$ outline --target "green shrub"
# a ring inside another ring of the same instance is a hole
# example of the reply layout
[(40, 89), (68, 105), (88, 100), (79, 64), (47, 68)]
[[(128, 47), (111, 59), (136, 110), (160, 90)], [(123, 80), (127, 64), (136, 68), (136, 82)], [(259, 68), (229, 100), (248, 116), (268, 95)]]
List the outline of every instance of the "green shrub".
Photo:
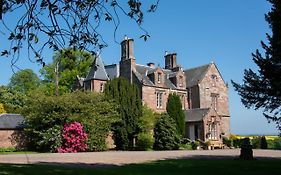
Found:
[(262, 136), (261, 139), (260, 145), (261, 143), (260, 148), (263, 149), (268, 149), (268, 144), (265, 136)]
[(261, 137), (253, 137), (253, 139), (251, 139), (252, 148), (255, 149), (260, 149), (261, 147)]
[(7, 152), (15, 152), (18, 150), (14, 147), (8, 147), (6, 148), (0, 148), (0, 153)]
[(197, 141), (193, 141), (192, 143), (191, 141), (191, 145), (193, 150), (197, 150), (197, 147), (201, 144)]
[(179, 149), (180, 143), (180, 136), (176, 128), (176, 125), (174, 119), (172, 118), (167, 114), (162, 114), (158, 120), (154, 129), (154, 139), (155, 137), (154, 149), (159, 150), (174, 150)]
[(182, 143), (181, 145), (180, 143), (180, 148), (178, 149), (183, 150), (194, 150), (192, 148), (192, 144), (190, 143)]
[(232, 144), (232, 140), (226, 137), (223, 137), (223, 144), (224, 144), (228, 147), (232, 147), (233, 145)]
[(46, 96), (40, 91), (34, 91), (27, 98), (22, 113), (26, 118), (27, 127), (26, 132), (29, 139), (29, 150), (48, 151), (55, 151), (61, 142), (61, 129), (66, 122), (71, 122), (76, 121), (82, 123), (86, 132), (88, 135), (88, 139), (87, 143), (89, 151), (102, 151), (107, 149), (106, 140), (108, 134), (111, 129), (111, 124), (120, 120), (119, 115), (117, 111), (118, 105), (110, 101), (106, 100), (103, 94), (101, 94), (90, 92), (82, 92), (78, 91), (64, 94), (60, 96)]
[(136, 145), (138, 150), (142, 150), (144, 151), (151, 150), (153, 148), (154, 140), (153, 135), (148, 133), (139, 133), (137, 137), (137, 140)]
[(273, 140), (273, 149), (277, 150), (281, 150), (281, 138), (280, 137)]
[(238, 139), (233, 139), (232, 142), (233, 147), (236, 148), (240, 148), (241, 146), (241, 139), (236, 138)]

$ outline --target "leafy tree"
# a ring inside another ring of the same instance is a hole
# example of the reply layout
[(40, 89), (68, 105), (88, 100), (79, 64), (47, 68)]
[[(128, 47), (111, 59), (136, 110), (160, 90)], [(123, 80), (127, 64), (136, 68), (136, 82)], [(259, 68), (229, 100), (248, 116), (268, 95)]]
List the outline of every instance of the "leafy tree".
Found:
[(153, 147), (154, 141), (153, 132), (156, 122), (157, 118), (157, 114), (154, 113), (153, 110), (148, 107), (146, 106), (148, 105), (144, 105), (143, 108), (142, 112), (142, 116), (140, 117), (138, 125), (139, 127), (140, 132), (137, 136), (136, 146), (138, 150), (151, 150)]
[(35, 89), (39, 86), (40, 82), (40, 80), (38, 76), (30, 69), (23, 69), (25, 70), (21, 70), (12, 75), (12, 76), (8, 85), (9, 88), (15, 91), (26, 94), (28, 92)]
[(0, 114), (5, 113), (6, 113), (5, 108), (4, 110), (4, 106), (1, 102), (0, 104)]
[(179, 134), (183, 136), (184, 135), (185, 127), (185, 115), (183, 109), (182, 111), (182, 106), (180, 97), (175, 93), (171, 93), (173, 94), (169, 94), (168, 99), (167, 105), (166, 109), (168, 114), (174, 119), (176, 123), (176, 127)]
[(162, 114), (158, 121), (157, 121), (156, 125), (154, 129), (154, 139), (155, 137), (154, 149), (159, 150), (175, 150), (179, 148), (180, 142), (180, 136), (176, 128), (176, 125), (174, 119), (172, 118), (167, 114)]
[(19, 113), (21, 109), (24, 105), (24, 103), (25, 95), (17, 91), (11, 89), (6, 86), (0, 86), (0, 103), (2, 103), (3, 104), (5, 109), (7, 113)]
[[(143, 22), (144, 12), (143, 6), (147, 4), (146, 8), (149, 12), (153, 12), (156, 10), (159, 0), (155, 0), (155, 3), (147, 3), (147, 1), (137, 0), (128, 0), (126, 5), (125, 1), (113, 0), (107, 1), (101, 0), (75, 1), (68, 1), (58, 0), (54, 1), (48, 0), (44, 0), (40, 1), (36, 0), (24, 1), (4, 0), (0, 13), (0, 20), (2, 19), (4, 24), (1, 29), (10, 33), (7, 37), (10, 42), (11, 47), (9, 49), (2, 51), (2, 56), (12, 54), (16, 57), (16, 56), (20, 55), (20, 50), (23, 46), (27, 46), (29, 54), (34, 56), (38, 62), (45, 64), (41, 55), (43, 50), (47, 47), (54, 49), (56, 51), (67, 46), (80, 49), (81, 50), (87, 50), (91, 51), (101, 49), (107, 46), (107, 45), (99, 31), (101, 26), (107, 25), (108, 23), (113, 24), (114, 39), (117, 30), (120, 24), (120, 20), (119, 16), (122, 14), (128, 17), (137, 23), (140, 29), (143, 33), (142, 37), (145, 41), (149, 37), (148, 32), (141, 27)], [(10, 19), (6, 19), (11, 12), (13, 15), (20, 14), (17, 19), (20, 19), (14, 23), (5, 24)], [(17, 59), (14, 59), (12, 65), (14, 65)]]
[(72, 49), (66, 49), (56, 52), (53, 58), (53, 62), (47, 65), (40, 70), (41, 73), (44, 78), (45, 87), (46, 86), (47, 86), (55, 92), (56, 86), (56, 81), (58, 81), (58, 85), (60, 93), (64, 92), (68, 92), (73, 89), (72, 88), (77, 78), (77, 76), (82, 77), (86, 77), (88, 73), (92, 63), (94, 59), (92, 55), (89, 52)]
[(268, 0), (272, 6), (271, 11), (266, 14), (265, 18), (269, 25), (272, 31), (272, 35), (266, 34), (269, 42), (268, 45), (262, 41), (261, 42), (262, 47), (265, 53), (263, 57), (259, 50), (252, 54), (254, 63), (258, 66), (258, 72), (255, 72), (251, 69), (245, 70), (244, 75), (243, 84), (238, 84), (232, 81), (232, 83), (235, 89), (241, 97), (241, 101), (247, 108), (262, 109), (264, 110), (264, 115), (269, 121), (273, 121), (277, 123), (277, 127), (281, 132), (281, 87), (281, 32), (281, 4), (280, 0)]
[(140, 97), (139, 91), (136, 85), (130, 83), (124, 78), (120, 77), (107, 82), (105, 90), (105, 94), (108, 99), (112, 99), (116, 101), (120, 106), (119, 110), (122, 120), (122, 121), (114, 125), (114, 136), (115, 142), (117, 149), (125, 150), (133, 148), (134, 140), (139, 131), (138, 123), (141, 115), (142, 115), (142, 105)]
[(47, 96), (38, 89), (34, 91), (27, 97), (22, 113), (26, 118), (26, 133), (29, 139), (29, 149), (45, 151), (56, 151), (62, 144), (61, 132), (65, 123), (77, 121), (81, 123), (84, 127), (84, 129), (88, 135), (87, 147), (91, 151), (95, 150), (98, 151), (107, 149), (106, 144), (106, 139), (111, 129), (111, 124), (115, 122), (119, 121), (119, 115), (117, 112), (118, 105), (107, 100), (105, 98), (103, 94), (88, 92), (82, 92), (78, 91), (64, 94), (60, 96)]
[(139, 121), (138, 126), (140, 130), (140, 132), (148, 133), (152, 133), (156, 123), (157, 118), (157, 114), (154, 113), (152, 109), (151, 109), (146, 105), (145, 104), (142, 108), (142, 115), (140, 117)]

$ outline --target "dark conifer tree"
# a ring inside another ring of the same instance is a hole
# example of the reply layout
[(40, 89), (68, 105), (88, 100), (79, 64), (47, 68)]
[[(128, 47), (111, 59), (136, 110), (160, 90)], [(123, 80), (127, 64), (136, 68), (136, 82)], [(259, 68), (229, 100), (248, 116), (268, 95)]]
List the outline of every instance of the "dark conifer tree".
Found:
[(168, 114), (175, 120), (177, 130), (179, 134), (183, 136), (184, 135), (185, 123), (184, 119), (185, 117), (184, 113), (182, 109), (181, 99), (180, 98), (177, 94), (173, 93), (171, 94), (169, 94), (167, 105), (166, 109)]
[(126, 79), (122, 78), (117, 78), (107, 82), (106, 86), (105, 91), (107, 98), (115, 100), (120, 106), (120, 114), (123, 120), (117, 123), (113, 127), (114, 134), (114, 138), (117, 149), (122, 150), (127, 150), (133, 148), (134, 137), (135, 138), (139, 131), (138, 126), (139, 119), (142, 114), (142, 105), (140, 97), (139, 91), (136, 85), (129, 83)]
[(247, 108), (262, 109), (264, 110), (264, 114), (268, 121), (273, 121), (277, 123), (277, 128), (281, 131), (281, 68), (281, 0), (268, 0), (272, 7), (270, 12), (265, 15), (265, 19), (268, 23), (271, 30), (272, 30), (272, 34), (266, 34), (268, 40), (268, 44), (261, 41), (262, 48), (264, 49), (264, 55), (258, 50), (252, 54), (254, 63), (258, 66), (258, 72), (254, 72), (253, 70), (249, 69), (245, 70), (244, 75), (243, 84), (238, 84), (232, 81), (232, 83), (235, 89), (241, 97), (241, 101)]

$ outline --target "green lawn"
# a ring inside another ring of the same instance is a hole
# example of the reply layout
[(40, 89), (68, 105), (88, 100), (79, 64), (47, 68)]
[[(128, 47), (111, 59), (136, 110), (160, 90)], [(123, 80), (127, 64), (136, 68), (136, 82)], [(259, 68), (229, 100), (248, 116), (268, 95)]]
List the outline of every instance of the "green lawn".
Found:
[(281, 160), (259, 160), (251, 161), (229, 160), (165, 160), (163, 161), (159, 161), (148, 163), (131, 165), (116, 167), (98, 168), (94, 168), (84, 167), (84, 168), (64, 166), (38, 165), (24, 165), (4, 164), (0, 164), (0, 175), (45, 175), (49, 174), (56, 175), (84, 175), (88, 174), (105, 175), (172, 175), (176, 174), (189, 175), (193, 175), (191, 174), (200, 175), (214, 174), (219, 175), (240, 175), (244, 174), (251, 175), (262, 175), (270, 173), (271, 174), (280, 174), (281, 170)]

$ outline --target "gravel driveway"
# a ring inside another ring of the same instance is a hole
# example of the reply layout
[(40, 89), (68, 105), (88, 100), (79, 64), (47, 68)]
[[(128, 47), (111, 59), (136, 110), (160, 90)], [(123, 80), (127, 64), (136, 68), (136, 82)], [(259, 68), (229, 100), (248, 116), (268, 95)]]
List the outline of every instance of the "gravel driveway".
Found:
[[(111, 166), (128, 164), (135, 163), (139, 163), (156, 160), (173, 159), (234, 159), (238, 157), (240, 153), (240, 149), (227, 149), (223, 150), (207, 150), (185, 151), (118, 151), (98, 152), (76, 153), (51, 153), (29, 154), (18, 154), (0, 155), (0, 163), (32, 164), (52, 164), (75, 165), (81, 165), (90, 166), (94, 165), (99, 166)], [(254, 150), (254, 157), (258, 159), (281, 159), (281, 151), (271, 150)]]

